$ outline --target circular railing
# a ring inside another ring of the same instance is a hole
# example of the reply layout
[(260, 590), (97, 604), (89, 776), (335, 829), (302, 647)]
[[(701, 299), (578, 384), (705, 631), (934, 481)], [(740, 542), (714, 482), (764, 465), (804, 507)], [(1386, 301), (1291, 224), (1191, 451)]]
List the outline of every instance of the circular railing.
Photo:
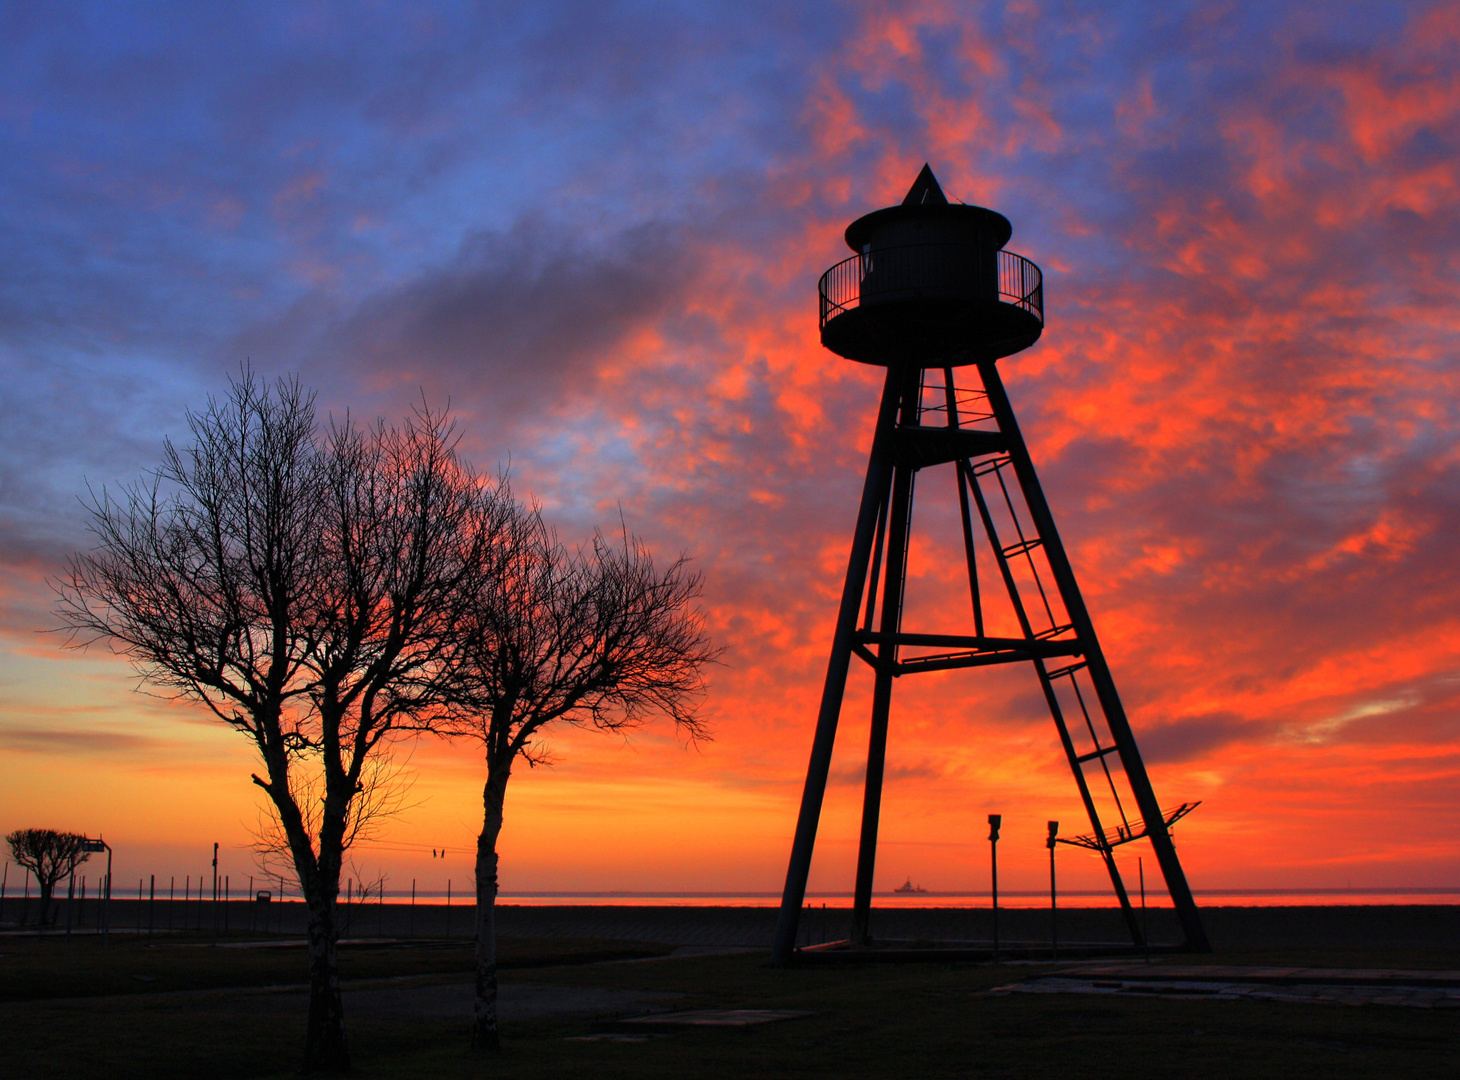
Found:
[[(875, 279), (875, 296), (878, 301), (903, 299), (926, 295), (946, 297), (953, 293), (975, 293), (978, 270), (978, 249), (969, 244), (920, 244), (891, 247), (853, 256), (829, 268), (819, 280), (820, 326), (823, 330), (830, 319), (863, 304), (864, 283)], [(1043, 324), (1042, 275), (1035, 263), (1010, 251), (997, 251), (997, 299), (1027, 311)]]

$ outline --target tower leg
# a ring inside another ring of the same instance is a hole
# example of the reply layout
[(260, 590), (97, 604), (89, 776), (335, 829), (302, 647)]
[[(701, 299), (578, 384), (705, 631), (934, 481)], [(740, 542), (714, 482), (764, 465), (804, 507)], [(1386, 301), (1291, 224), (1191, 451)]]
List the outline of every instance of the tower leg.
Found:
[(892, 682), (891, 674), (879, 671), (875, 677), (868, 759), (866, 771), (863, 812), (855, 886), (851, 940), (854, 945), (870, 945), (870, 911), (880, 814), (880, 803), (884, 771)]
[(794, 954), (799, 918), (804, 897), (851, 656), (852, 639), (865, 586), (880, 504), (886, 499), (892, 476), (891, 443), (905, 376), (890, 367), (884, 386), (832, 647), (773, 946), (773, 960), (778, 966), (788, 963)]
[(990, 407), (1007, 442), (1008, 453), (1036, 531), (1043, 541), (1047, 560), (1076, 635), (1084, 646), (1087, 668), (1127, 778), (1141, 814), (1189, 948), (1195, 951), (1211, 951), (1197, 907), (1174, 847), (1088, 613), (994, 361), (978, 364)]
[[(1034, 665), (1049, 709), (1092, 828), (1095, 835), (1103, 835), (1101, 820), (1049, 672), (1044, 660), (1035, 659)], [(970, 487), (1020, 628), (1026, 639), (1035, 636), (1007, 555), (1003, 550), (989, 507), (976, 482), (971, 482)], [(1112, 852), (1107, 846), (1100, 851), (1133, 943), (1140, 947), (1145, 944), (1142, 930), (1136, 919)], [(959, 462), (966, 475), (971, 471), (966, 462)]]
[[(888, 667), (878, 667), (875, 677), (862, 821), (854, 896), (852, 942), (864, 946), (870, 942), (870, 908), (875, 868), (880, 809), (893, 678)], [(888, 519), (888, 533), (880, 628), (883, 634), (895, 634), (900, 629), (915, 471), (909, 468), (897, 468), (894, 473)], [(916, 422), (917, 394), (915, 388), (904, 394), (901, 423)], [(878, 646), (878, 661), (889, 666), (897, 661), (896, 644), (883, 643)]]

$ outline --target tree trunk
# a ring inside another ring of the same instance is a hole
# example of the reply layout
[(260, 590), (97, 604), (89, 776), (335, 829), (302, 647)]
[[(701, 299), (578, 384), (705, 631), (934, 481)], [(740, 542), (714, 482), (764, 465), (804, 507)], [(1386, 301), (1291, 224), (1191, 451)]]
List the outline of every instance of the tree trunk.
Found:
[(498, 888), (496, 845), (502, 824), (506, 781), (505, 768), (499, 778), (491, 775), (495, 770), (489, 764), (489, 778), (484, 789), (484, 825), (477, 844), (476, 875), (475, 970), (475, 1003), (471, 1045), (474, 1050), (494, 1051), (499, 1048), (497, 1013), (498, 996), (495, 921), (495, 904)]
[(333, 897), (311, 896), (307, 898), (309, 921), (307, 936), (309, 985), (309, 1007), (304, 1072), (349, 1072), (350, 1061), (345, 1038), (344, 1019), (337, 964), (338, 927)]
[(43, 929), (51, 923), (50, 912), (54, 887), (54, 883), (37, 878), (40, 894), (39, 914), (37, 921), (38, 927)]

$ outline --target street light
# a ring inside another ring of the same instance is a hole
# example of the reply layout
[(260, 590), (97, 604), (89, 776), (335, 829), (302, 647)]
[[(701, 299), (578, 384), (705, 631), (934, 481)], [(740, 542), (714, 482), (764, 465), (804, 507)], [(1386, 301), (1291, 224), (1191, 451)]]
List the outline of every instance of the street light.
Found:
[(1055, 821), (1048, 821), (1048, 835), (1046, 843), (1049, 851), (1050, 875), (1052, 959), (1057, 959), (1057, 900), (1055, 866), (1055, 853), (1059, 823)]
[(989, 839), (991, 846), (991, 891), (993, 926), (993, 959), (997, 962), (999, 945), (998, 902), (997, 873), (997, 845), (1002, 818), (1000, 814), (991, 814), (987, 816), (990, 829)]
[(89, 853), (97, 853), (105, 851), (107, 855), (107, 867), (103, 894), (104, 898), (102, 906), (103, 912), (103, 926), (104, 946), (109, 946), (110, 910), (112, 867), (112, 848), (101, 838), (94, 839), (84, 838), (81, 845), (81, 851)]

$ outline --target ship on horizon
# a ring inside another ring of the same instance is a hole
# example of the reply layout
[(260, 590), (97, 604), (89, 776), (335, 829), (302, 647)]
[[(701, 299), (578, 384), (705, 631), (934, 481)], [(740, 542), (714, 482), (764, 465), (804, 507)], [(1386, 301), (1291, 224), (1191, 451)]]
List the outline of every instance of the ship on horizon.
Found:
[(909, 875), (903, 885), (892, 890), (895, 893), (903, 894), (918, 893), (927, 893), (926, 889), (920, 885), (913, 885)]

